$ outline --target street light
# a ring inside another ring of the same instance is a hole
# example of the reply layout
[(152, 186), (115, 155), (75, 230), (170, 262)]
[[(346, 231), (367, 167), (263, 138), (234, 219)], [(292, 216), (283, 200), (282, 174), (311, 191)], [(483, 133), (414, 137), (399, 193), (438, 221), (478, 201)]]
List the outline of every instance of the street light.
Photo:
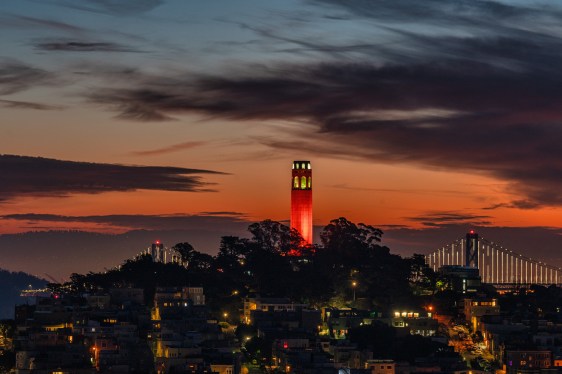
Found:
[(355, 303), (356, 297), (356, 291), (355, 289), (357, 285), (357, 282), (356, 281), (352, 281), (353, 296), (353, 300)]
[(228, 313), (226, 312), (224, 312), (223, 315), (225, 322), (227, 322)]

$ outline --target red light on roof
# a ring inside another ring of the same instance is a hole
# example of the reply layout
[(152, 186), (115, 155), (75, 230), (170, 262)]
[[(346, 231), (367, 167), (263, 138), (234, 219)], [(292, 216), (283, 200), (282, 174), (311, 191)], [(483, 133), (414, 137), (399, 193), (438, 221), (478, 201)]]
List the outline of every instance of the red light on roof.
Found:
[(286, 349), (288, 348), (288, 343), (286, 342), (283, 343), (283, 348)]
[(158, 240), (157, 239), (156, 244), (160, 244), (160, 241)]
[(474, 234), (474, 230), (470, 230), (470, 234)]

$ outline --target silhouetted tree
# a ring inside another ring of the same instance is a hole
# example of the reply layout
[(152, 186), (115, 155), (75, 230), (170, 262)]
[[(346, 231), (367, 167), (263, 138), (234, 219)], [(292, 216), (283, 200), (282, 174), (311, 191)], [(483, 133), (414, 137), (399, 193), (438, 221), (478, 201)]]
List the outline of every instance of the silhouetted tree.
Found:
[(178, 243), (173, 246), (172, 249), (173, 250), (178, 253), (181, 259), (183, 265), (187, 265), (190, 262), (195, 251), (193, 246), (190, 243), (186, 242), (181, 242), (183, 243)]
[(278, 222), (270, 220), (265, 220), (260, 222), (252, 224), (248, 227), (248, 231), (253, 235), (252, 240), (256, 242), (263, 250), (274, 253), (287, 254), (291, 249), (295, 249), (300, 247), (305, 243), (298, 231)]

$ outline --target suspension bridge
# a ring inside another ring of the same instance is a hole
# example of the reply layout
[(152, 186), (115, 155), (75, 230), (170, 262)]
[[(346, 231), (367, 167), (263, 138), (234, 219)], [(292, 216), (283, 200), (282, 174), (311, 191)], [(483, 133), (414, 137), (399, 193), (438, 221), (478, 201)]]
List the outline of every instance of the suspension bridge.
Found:
[(516, 253), (498, 244), (480, 237), (472, 229), (466, 236), (453, 242), (426, 255), (426, 264), (436, 272), (443, 266), (462, 266), (474, 268), (478, 268), (482, 283), (491, 284), (497, 286), (527, 286), (533, 284), (562, 286), (562, 268), (550, 265), (542, 261)]

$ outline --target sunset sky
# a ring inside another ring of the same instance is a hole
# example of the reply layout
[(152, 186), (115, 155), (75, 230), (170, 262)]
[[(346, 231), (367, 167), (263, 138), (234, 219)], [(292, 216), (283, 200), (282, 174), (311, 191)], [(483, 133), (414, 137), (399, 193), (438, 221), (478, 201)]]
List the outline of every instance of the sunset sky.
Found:
[[(116, 235), (132, 230), (207, 230), (218, 235), (240, 232), (249, 222), (268, 218), (284, 222), (289, 218), (291, 161), (310, 160), (313, 168), (314, 222), (319, 227), (340, 216), (380, 227), (389, 234), (387, 245), (400, 251), (430, 249), (449, 243), (473, 226), (513, 246), (516, 251), (541, 254), (561, 266), (562, 227), (562, 6), (550, 1), (345, 0), (212, 0), (5, 0), (0, 5), (0, 234), (73, 229)], [(12, 257), (0, 264), (4, 268), (39, 271)]]

